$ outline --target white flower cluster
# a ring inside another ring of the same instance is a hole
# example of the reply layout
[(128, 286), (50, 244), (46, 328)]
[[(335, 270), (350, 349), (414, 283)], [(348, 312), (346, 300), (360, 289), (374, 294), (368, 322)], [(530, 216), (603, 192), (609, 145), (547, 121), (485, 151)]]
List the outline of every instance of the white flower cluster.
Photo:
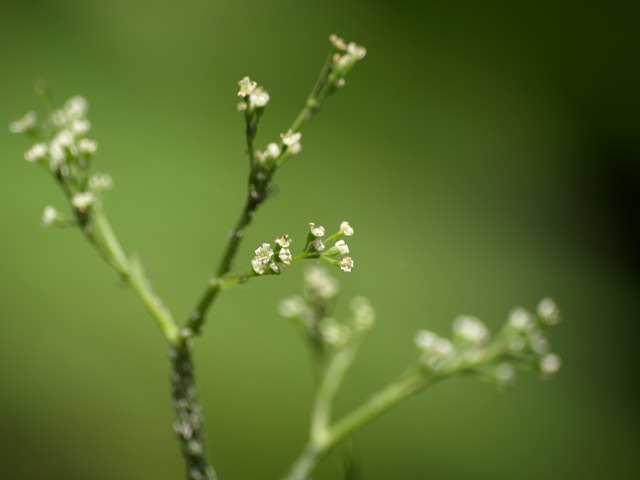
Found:
[(247, 75), (238, 82), (239, 87), (238, 96), (242, 97), (245, 101), (238, 103), (238, 110), (240, 111), (248, 109), (253, 110), (257, 108), (263, 108), (268, 104), (270, 97), (266, 90), (262, 86), (258, 86), (256, 82), (251, 80)]
[(280, 302), (278, 310), (283, 317), (297, 320), (306, 332), (311, 342), (317, 346), (318, 343), (329, 351), (342, 348), (359, 335), (367, 331), (375, 324), (375, 312), (368, 300), (363, 297), (355, 297), (350, 303), (351, 316), (348, 321), (340, 321), (332, 316), (332, 307), (339, 292), (339, 283), (324, 268), (314, 266), (309, 268), (305, 271), (304, 282), (304, 297), (294, 296)]
[[(347, 221), (341, 222), (339, 231), (323, 241), (326, 231), (323, 226), (317, 226), (312, 222), (309, 223), (310, 232), (308, 238), (308, 251), (318, 254), (327, 259), (339, 255), (345, 255), (340, 261), (331, 261), (334, 265), (339, 266), (344, 272), (350, 272), (354, 266), (354, 260), (349, 256), (345, 256), (350, 252), (349, 247), (345, 241), (340, 238), (344, 236), (352, 236), (355, 232)], [(333, 241), (334, 245), (327, 249), (325, 243), (329, 243)]]
[(292, 241), (288, 235), (283, 235), (275, 239), (276, 248), (272, 248), (270, 243), (263, 243), (259, 248), (255, 250), (255, 255), (251, 262), (252, 270), (260, 276), (268, 272), (278, 274), (282, 272), (285, 265), (289, 265), (293, 259), (289, 247)]
[[(64, 176), (69, 175), (70, 165), (88, 160), (97, 150), (97, 142), (86, 137), (92, 126), (86, 116), (88, 109), (88, 101), (83, 97), (77, 96), (68, 100), (62, 108), (54, 111), (43, 125), (41, 133), (48, 138), (35, 144), (25, 153), (24, 158), (30, 162), (47, 164), (53, 172), (59, 172)], [(31, 131), (37, 128), (37, 118), (35, 112), (30, 112), (26, 116), (10, 125), (10, 130), (15, 133), (19, 133)]]
[(422, 366), (433, 372), (441, 371), (446, 363), (454, 357), (456, 352), (454, 345), (447, 339), (439, 336), (433, 332), (428, 330), (421, 330), (414, 336), (414, 342), (421, 353), (420, 360)]
[(280, 135), (283, 143), (286, 147), (289, 152), (295, 155), (300, 152), (302, 148), (300, 143), (302, 134), (299, 132), (294, 132), (291, 130), (289, 130), (285, 133)]
[(357, 62), (363, 59), (366, 55), (366, 49), (363, 47), (353, 42), (348, 43), (336, 35), (330, 35), (330, 41), (335, 52), (332, 59), (332, 70), (329, 78), (333, 85), (338, 88), (344, 86), (345, 82), (345, 76)]

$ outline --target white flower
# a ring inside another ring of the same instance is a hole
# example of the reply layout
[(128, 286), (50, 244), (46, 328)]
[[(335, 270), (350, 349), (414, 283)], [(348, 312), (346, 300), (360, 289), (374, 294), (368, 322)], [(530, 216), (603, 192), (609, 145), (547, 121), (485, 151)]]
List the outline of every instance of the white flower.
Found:
[(546, 325), (551, 326), (558, 324), (560, 320), (560, 314), (558, 309), (554, 301), (550, 298), (545, 298), (538, 303), (537, 312), (541, 319)]
[(46, 226), (50, 226), (54, 224), (58, 217), (58, 213), (56, 208), (50, 205), (45, 207), (42, 217), (42, 223)]
[(313, 249), (317, 252), (322, 252), (325, 248), (325, 246), (320, 238), (318, 238), (312, 242), (311, 245)]
[(272, 263), (269, 264), (269, 268), (275, 273), (277, 274), (281, 273), (284, 268), (284, 267), (272, 262)]
[(342, 259), (339, 263), (340, 268), (345, 272), (351, 272), (354, 266), (354, 262), (351, 257), (346, 256), (342, 258)]
[(247, 76), (243, 77), (238, 83), (240, 89), (237, 96), (245, 97), (253, 92), (257, 88), (257, 83), (253, 81)]
[(536, 330), (530, 334), (529, 339), (529, 344), (534, 353), (540, 354), (544, 354), (548, 352), (550, 348), (548, 340), (544, 334), (541, 330)]
[(539, 366), (541, 371), (544, 376), (549, 377), (555, 375), (560, 369), (562, 364), (561, 359), (558, 355), (551, 353), (545, 355), (540, 359)]
[(251, 262), (252, 264), (252, 268), (256, 273), (260, 275), (266, 273), (267, 270), (272, 262), (270, 261), (274, 253), (269, 243), (263, 243), (259, 248), (255, 250), (255, 255)]
[(511, 327), (517, 332), (524, 333), (530, 331), (534, 327), (534, 323), (531, 314), (524, 309), (520, 307), (513, 309), (509, 315), (508, 322)]
[(282, 248), (279, 253), (278, 255), (280, 260), (285, 264), (289, 265), (291, 263), (292, 259), (292, 255), (289, 249), (287, 248)]
[(424, 366), (431, 370), (436, 371), (441, 369), (445, 361), (454, 356), (455, 352), (455, 348), (451, 342), (447, 339), (439, 337), (437, 334), (427, 330), (421, 330), (415, 335), (414, 339), (415, 345), (424, 353), (421, 357), (421, 361)]
[(337, 348), (342, 346), (349, 340), (350, 334), (348, 327), (340, 324), (332, 318), (324, 318), (320, 326), (320, 332), (323, 340), (332, 347)]
[(309, 224), (310, 228), (310, 232), (316, 237), (321, 237), (325, 235), (325, 227), (321, 226), (316, 227), (315, 223), (311, 222)]
[(365, 57), (366, 53), (366, 49), (364, 47), (360, 46), (353, 42), (350, 42), (347, 47), (347, 50), (348, 54), (355, 58), (356, 60), (360, 60)]
[(266, 106), (270, 99), (269, 94), (265, 91), (263, 87), (257, 87), (250, 95), (250, 103), (252, 107), (262, 107)]
[(347, 49), (347, 45), (345, 41), (340, 37), (335, 34), (331, 34), (329, 38), (331, 43), (334, 47), (335, 48), (339, 50), (346, 51)]
[(69, 99), (65, 104), (65, 109), (66, 113), (69, 117), (74, 119), (84, 117), (84, 116), (88, 110), (89, 105), (87, 100), (81, 96), (76, 96)]
[(267, 150), (266, 150), (270, 157), (275, 159), (276, 158), (280, 155), (281, 151), (280, 146), (275, 143), (272, 142), (267, 145)]
[(300, 152), (302, 148), (300, 143), (302, 134), (299, 132), (293, 132), (292, 130), (288, 130), (285, 134), (280, 134), (284, 145), (286, 145), (288, 150), (293, 154), (296, 154)]
[(32, 162), (36, 162), (44, 158), (47, 154), (48, 149), (46, 143), (37, 143), (30, 148), (24, 155), (25, 160)]
[(481, 321), (474, 317), (466, 316), (460, 316), (454, 320), (453, 325), (454, 333), (465, 341), (475, 345), (480, 345), (487, 342), (490, 336), (488, 329)]
[(280, 237), (276, 238), (275, 243), (279, 245), (283, 248), (288, 248), (292, 242), (292, 241), (289, 236), (285, 234)]
[(350, 303), (350, 308), (354, 316), (353, 321), (358, 330), (367, 330), (372, 327), (375, 321), (375, 311), (366, 298), (362, 297), (354, 297)]
[(72, 205), (82, 212), (86, 211), (94, 202), (94, 195), (90, 192), (79, 192), (74, 195), (71, 201)]
[(30, 111), (21, 118), (11, 123), (9, 127), (10, 132), (15, 133), (23, 133), (28, 131), (34, 128), (36, 124), (37, 120), (37, 116), (35, 112)]
[(278, 310), (280, 315), (286, 318), (295, 318), (301, 316), (305, 311), (307, 307), (305, 302), (302, 298), (298, 296), (294, 296), (284, 300), (279, 303)]
[(74, 121), (71, 125), (71, 129), (74, 134), (79, 135), (84, 135), (88, 133), (91, 127), (89, 120), (83, 119), (79, 119)]
[(49, 148), (50, 162), (50, 167), (52, 171), (58, 170), (64, 163), (66, 159), (66, 150), (60, 145), (56, 143), (52, 143)]
[(89, 184), (91, 189), (96, 191), (101, 192), (109, 190), (113, 187), (113, 181), (110, 175), (106, 174), (98, 174), (91, 176), (89, 180)]
[(343, 241), (345, 240), (338, 240), (335, 244), (335, 246), (338, 250), (341, 255), (345, 255), (349, 253), (349, 249), (348, 245)]
[(354, 235), (354, 230), (347, 221), (343, 221), (340, 225), (340, 229), (342, 233), (346, 236), (350, 236)]
[(314, 296), (325, 300), (329, 300), (337, 295), (339, 290), (339, 285), (336, 279), (329, 275), (325, 269), (318, 267), (310, 267), (305, 272), (305, 288), (311, 296)]
[(97, 150), (97, 144), (98, 143), (93, 140), (87, 139), (83, 139), (79, 141), (78, 147), (80, 152), (87, 154), (95, 154)]
[(71, 131), (67, 130), (63, 130), (53, 139), (52, 143), (60, 146), (66, 148), (72, 145), (74, 141), (74, 137)]
[(295, 134), (292, 130), (288, 130), (285, 134), (280, 134), (281, 137), (284, 144), (289, 147), (301, 141), (301, 136), (302, 136), (301, 132), (295, 132)]

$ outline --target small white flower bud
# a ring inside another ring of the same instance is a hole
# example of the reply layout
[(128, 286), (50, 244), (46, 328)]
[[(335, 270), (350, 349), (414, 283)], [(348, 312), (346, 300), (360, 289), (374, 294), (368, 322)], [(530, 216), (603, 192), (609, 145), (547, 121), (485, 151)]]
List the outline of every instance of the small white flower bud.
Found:
[(334, 298), (339, 293), (339, 282), (329, 275), (325, 269), (318, 267), (310, 267), (305, 272), (305, 288), (310, 295), (326, 300)]
[(348, 245), (343, 241), (345, 240), (338, 240), (335, 244), (335, 246), (338, 250), (341, 255), (345, 255), (349, 253), (349, 249)]
[(289, 265), (291, 263), (292, 259), (292, 255), (289, 249), (287, 248), (282, 248), (279, 253), (278, 255), (280, 260), (285, 264)]
[(331, 318), (324, 318), (320, 326), (320, 331), (323, 341), (332, 347), (338, 348), (346, 344), (350, 336), (349, 328), (340, 324), (335, 320)]
[(280, 146), (275, 143), (272, 142), (267, 145), (267, 152), (271, 158), (275, 159), (276, 158), (280, 155), (281, 151)]
[(278, 310), (281, 316), (288, 318), (293, 318), (300, 317), (304, 313), (307, 308), (305, 301), (299, 296), (295, 296), (284, 300), (279, 303)]
[(91, 124), (88, 120), (84, 119), (74, 120), (71, 126), (71, 131), (76, 135), (83, 135), (87, 134), (90, 130)]
[(250, 95), (250, 103), (252, 107), (257, 108), (255, 107), (261, 108), (266, 106), (270, 99), (269, 94), (265, 91), (263, 87), (257, 87)]
[(91, 189), (98, 192), (102, 192), (110, 190), (113, 186), (113, 181), (110, 175), (106, 174), (97, 174), (90, 177), (89, 181), (89, 185)]
[(36, 112), (30, 111), (21, 118), (11, 123), (9, 127), (10, 132), (15, 133), (23, 133), (33, 129), (35, 126), (37, 121), (37, 117)]
[(89, 105), (87, 100), (81, 96), (76, 96), (69, 99), (65, 104), (65, 109), (66, 113), (69, 117), (74, 119), (83, 117), (87, 113)]
[(74, 195), (71, 201), (72, 205), (82, 212), (86, 211), (94, 202), (94, 195), (90, 192), (79, 192)]
[(537, 312), (541, 319), (546, 325), (551, 326), (558, 324), (560, 320), (560, 314), (558, 309), (554, 301), (550, 298), (545, 298), (538, 303)]
[(300, 152), (301, 148), (302, 148), (300, 143), (302, 134), (299, 132), (293, 132), (292, 130), (288, 130), (285, 134), (280, 135), (284, 145), (286, 145), (288, 149), (292, 154), (296, 154)]
[(24, 158), (29, 162), (36, 162), (46, 157), (48, 149), (46, 143), (38, 143), (34, 145), (25, 153)]
[(317, 252), (322, 252), (324, 249), (325, 251), (325, 246), (321, 239), (319, 238), (318, 238), (311, 243), (311, 247)]
[(557, 355), (553, 353), (550, 353), (545, 355), (540, 359), (539, 366), (541, 373), (546, 377), (550, 377), (558, 373), (562, 365), (561, 358)]
[(354, 262), (351, 257), (347, 256), (345, 256), (339, 263), (340, 268), (345, 272), (351, 272), (354, 266)]
[(275, 243), (279, 245), (283, 248), (287, 248), (291, 245), (292, 241), (289, 236), (285, 234), (280, 237), (276, 238)]
[(534, 327), (534, 323), (531, 314), (524, 309), (519, 307), (512, 310), (509, 315), (508, 322), (510, 327), (514, 330), (518, 332), (523, 333), (530, 331)]
[(357, 329), (362, 331), (370, 329), (373, 325), (375, 321), (375, 311), (367, 299), (359, 296), (352, 299), (350, 303), (350, 308), (354, 316), (353, 321)]
[(310, 228), (310, 232), (316, 237), (323, 237), (325, 234), (325, 227), (321, 226), (316, 227), (315, 223), (311, 222), (309, 224)]
[(510, 364), (505, 362), (500, 364), (496, 366), (494, 373), (497, 381), (500, 386), (505, 387), (509, 387), (513, 385), (515, 381), (516, 377), (516, 369)]
[(340, 229), (345, 236), (350, 236), (354, 235), (354, 230), (347, 221), (343, 221), (340, 225)]
[(50, 205), (45, 207), (42, 216), (42, 222), (44, 226), (50, 226), (54, 224), (58, 218), (58, 212), (56, 208)]
[(257, 83), (253, 81), (247, 75), (238, 82), (240, 88), (237, 96), (243, 97), (243, 98), (252, 93), (257, 88)]
[(453, 329), (455, 334), (463, 340), (474, 345), (480, 345), (485, 343), (489, 340), (490, 336), (488, 329), (481, 321), (474, 317), (468, 316), (460, 316), (455, 319), (453, 323)]
[(96, 153), (97, 149), (97, 144), (98, 143), (93, 140), (87, 139), (83, 139), (79, 141), (78, 147), (79, 151), (83, 153), (91, 155)]

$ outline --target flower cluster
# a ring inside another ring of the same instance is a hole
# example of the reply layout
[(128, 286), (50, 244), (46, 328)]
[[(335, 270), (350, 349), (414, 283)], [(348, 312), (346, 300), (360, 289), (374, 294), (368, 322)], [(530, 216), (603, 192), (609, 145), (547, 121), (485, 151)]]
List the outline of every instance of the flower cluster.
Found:
[(544, 299), (539, 304), (535, 315), (521, 308), (514, 309), (510, 314), (506, 324), (493, 340), (487, 327), (477, 318), (469, 316), (460, 316), (454, 320), (452, 340), (440, 337), (432, 331), (422, 330), (416, 334), (414, 341), (419, 353), (420, 365), (429, 375), (443, 375), (459, 371), (466, 371), (475, 373), (502, 386), (511, 385), (515, 379), (516, 368), (537, 370), (543, 377), (548, 378), (556, 374), (561, 366), (561, 358), (551, 351), (544, 329), (558, 324), (560, 317), (557, 307), (551, 299)]
[(255, 256), (251, 261), (252, 269), (256, 274), (261, 275), (268, 273), (278, 274), (282, 272), (285, 266), (290, 264), (292, 260), (292, 255), (289, 247), (292, 242), (289, 236), (285, 234), (275, 239), (275, 248), (272, 248), (270, 243), (263, 243), (259, 248), (255, 250)]
[[(76, 96), (67, 100), (62, 108), (53, 110), (40, 124), (35, 112), (30, 112), (22, 118), (10, 124), (9, 128), (11, 132), (28, 134), (36, 142), (25, 152), (24, 157), (28, 162), (38, 164), (50, 171), (63, 186), (68, 195), (69, 202), (81, 219), (86, 219), (90, 210), (102, 193), (112, 188), (113, 182), (109, 175), (98, 175), (90, 176), (89, 171), (91, 161), (97, 151), (97, 142), (87, 137), (92, 125), (86, 116), (90, 105), (84, 97)], [(64, 218), (53, 206), (47, 206), (43, 214), (42, 221), (44, 225), (66, 225), (72, 223)]]
[(331, 35), (330, 39), (334, 52), (332, 59), (331, 70), (328, 77), (331, 84), (337, 89), (345, 85), (345, 77), (357, 62), (363, 59), (367, 53), (365, 48), (353, 42), (348, 43), (336, 35)]
[[(353, 236), (354, 230), (347, 221), (342, 221), (338, 231), (325, 239), (325, 228), (322, 226), (318, 226), (314, 223), (309, 223), (310, 231), (307, 238), (307, 243), (305, 250), (307, 255), (319, 257), (340, 268), (345, 272), (351, 272), (354, 266), (354, 262), (352, 258), (346, 254), (350, 252), (348, 244), (341, 238), (344, 236)], [(332, 258), (343, 254), (343, 257), (339, 260)], [(332, 243), (334, 244), (328, 248), (326, 247)]]
[(283, 317), (293, 319), (303, 328), (309, 341), (322, 352), (332, 351), (344, 347), (357, 338), (359, 334), (368, 330), (372, 327), (375, 321), (375, 312), (367, 299), (363, 297), (356, 297), (349, 304), (350, 315), (346, 321), (340, 321), (333, 316), (333, 304), (339, 292), (339, 284), (324, 268), (314, 266), (307, 269), (305, 273), (304, 290), (303, 296), (294, 296), (280, 302), (278, 310)]
[(242, 97), (244, 100), (238, 104), (238, 111), (261, 109), (267, 105), (270, 99), (268, 92), (262, 86), (258, 86), (256, 82), (251, 80), (247, 75), (238, 82), (239, 87), (238, 96)]

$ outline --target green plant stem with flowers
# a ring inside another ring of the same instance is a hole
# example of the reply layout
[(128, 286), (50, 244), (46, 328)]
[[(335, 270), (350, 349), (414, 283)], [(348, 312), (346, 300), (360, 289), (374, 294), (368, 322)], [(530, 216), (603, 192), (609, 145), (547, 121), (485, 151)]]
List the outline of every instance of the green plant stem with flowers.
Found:
[[(61, 188), (70, 207), (71, 215), (65, 215), (52, 206), (45, 207), (42, 220), (46, 226), (77, 227), (98, 254), (138, 296), (156, 323), (170, 347), (172, 399), (177, 418), (173, 427), (186, 465), (186, 478), (192, 480), (212, 480), (217, 477), (206, 452), (204, 423), (191, 354), (194, 338), (202, 334), (208, 313), (222, 291), (260, 277), (281, 274), (291, 266), (302, 261), (321, 262), (349, 273), (355, 266), (345, 239), (355, 234), (353, 228), (346, 220), (330, 235), (323, 226), (310, 223), (302, 249), (295, 256), (292, 250), (293, 240), (286, 234), (276, 237), (273, 244), (265, 242), (256, 249), (254, 257), (241, 264), (247, 267), (234, 272), (238, 250), (247, 229), (259, 208), (271, 195), (276, 172), (301, 150), (302, 126), (319, 112), (325, 101), (345, 85), (345, 77), (365, 55), (365, 48), (332, 35), (330, 53), (300, 113), (277, 142), (268, 143), (263, 151), (255, 148), (260, 119), (270, 99), (268, 92), (248, 77), (239, 80), (238, 110), (244, 114), (249, 174), (246, 202), (237, 222), (231, 231), (217, 267), (186, 320), (180, 324), (154, 290), (139, 258), (130, 254), (121, 246), (104, 210), (104, 196), (114, 186), (110, 175), (91, 173), (98, 144), (87, 136), (92, 126), (87, 118), (88, 103), (83, 97), (73, 97), (57, 110), (45, 89), (37, 88), (47, 109), (46, 119), (40, 123), (33, 111), (10, 125), (10, 131), (27, 134), (34, 143), (24, 158), (48, 171)], [(426, 330), (419, 331), (414, 339), (415, 359), (400, 376), (360, 405), (337, 420), (332, 417), (333, 402), (367, 332), (374, 324), (375, 312), (366, 298), (358, 297), (350, 302), (350, 316), (342, 321), (332, 316), (340, 285), (325, 269), (315, 265), (306, 270), (303, 294), (286, 299), (279, 306), (280, 313), (293, 321), (302, 332), (311, 351), (317, 386), (306, 446), (282, 480), (306, 480), (329, 452), (360, 428), (405, 399), (448, 377), (469, 373), (503, 387), (512, 385), (517, 368), (537, 371), (544, 377), (552, 377), (560, 369), (560, 358), (550, 350), (544, 331), (559, 322), (559, 312), (551, 299), (541, 301), (534, 314), (520, 308), (512, 311), (504, 327), (493, 339), (485, 325), (474, 317), (463, 316), (454, 320), (452, 338), (448, 339)], [(354, 469), (347, 466), (345, 472), (348, 479)]]

